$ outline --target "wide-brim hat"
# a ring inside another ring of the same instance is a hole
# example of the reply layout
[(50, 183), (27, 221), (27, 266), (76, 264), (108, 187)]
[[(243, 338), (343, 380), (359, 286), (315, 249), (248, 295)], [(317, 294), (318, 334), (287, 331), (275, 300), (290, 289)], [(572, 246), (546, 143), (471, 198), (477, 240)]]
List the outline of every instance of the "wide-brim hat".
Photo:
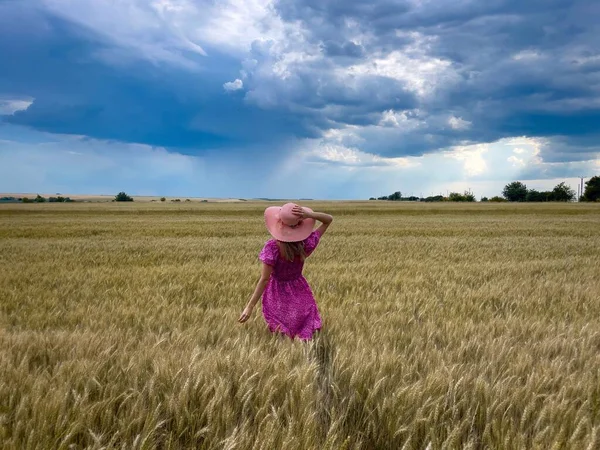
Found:
[[(315, 220), (311, 218), (301, 219), (292, 213), (292, 209), (297, 205), (293, 203), (288, 203), (280, 207), (273, 206), (266, 208), (264, 215), (266, 227), (271, 235), (277, 240), (284, 242), (295, 242), (302, 241), (309, 237), (313, 230), (315, 224)], [(303, 209), (313, 213), (311, 208), (303, 207)]]

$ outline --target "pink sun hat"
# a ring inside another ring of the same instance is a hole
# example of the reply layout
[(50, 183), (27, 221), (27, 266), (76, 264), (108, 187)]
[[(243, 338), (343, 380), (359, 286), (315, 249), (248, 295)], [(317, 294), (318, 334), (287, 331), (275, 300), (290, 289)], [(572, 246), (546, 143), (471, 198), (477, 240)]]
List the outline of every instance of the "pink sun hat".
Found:
[[(292, 211), (296, 204), (292, 203), (288, 203), (280, 207), (267, 207), (264, 214), (266, 227), (271, 235), (276, 239), (283, 242), (293, 242), (302, 241), (310, 236), (313, 230), (315, 224), (315, 220), (311, 218), (302, 219), (296, 216)], [(304, 207), (303, 209), (313, 213), (312, 208)]]

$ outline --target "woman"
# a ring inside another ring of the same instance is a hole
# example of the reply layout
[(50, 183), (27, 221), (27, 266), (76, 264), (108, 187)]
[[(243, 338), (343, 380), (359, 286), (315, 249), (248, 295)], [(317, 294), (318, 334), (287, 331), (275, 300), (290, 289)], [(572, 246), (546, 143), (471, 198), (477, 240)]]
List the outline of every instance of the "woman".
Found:
[[(262, 264), (261, 275), (254, 292), (239, 319), (240, 324), (246, 322), (251, 315), (254, 307), (262, 295), (262, 311), (270, 331), (283, 333), (294, 339), (297, 335), (302, 341), (311, 339), (315, 331), (321, 328), (321, 318), (311, 288), (302, 274), (305, 260), (314, 251), (323, 235), (333, 220), (332, 216), (324, 213), (314, 212), (309, 208), (303, 208), (290, 202), (282, 207), (268, 207), (265, 212), (265, 220), (266, 226), (273, 239), (267, 241), (259, 255)], [(315, 221), (320, 221), (321, 225), (313, 231)]]

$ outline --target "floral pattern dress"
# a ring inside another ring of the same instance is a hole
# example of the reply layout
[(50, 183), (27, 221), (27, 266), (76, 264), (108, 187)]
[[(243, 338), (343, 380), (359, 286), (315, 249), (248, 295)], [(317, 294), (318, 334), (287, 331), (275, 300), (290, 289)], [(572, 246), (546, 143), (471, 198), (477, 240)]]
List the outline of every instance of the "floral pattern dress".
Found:
[[(314, 332), (322, 327), (321, 318), (312, 291), (303, 274), (304, 261), (298, 258), (293, 261), (285, 260), (280, 254), (279, 248), (276, 240), (272, 239), (267, 241), (259, 255), (259, 259), (264, 263), (273, 267), (272, 275), (262, 297), (262, 311), (270, 331), (283, 333), (292, 338), (298, 337), (302, 340), (308, 340), (312, 338)], [(303, 241), (306, 255), (310, 255), (318, 245), (321, 237), (316, 229), (308, 238)]]

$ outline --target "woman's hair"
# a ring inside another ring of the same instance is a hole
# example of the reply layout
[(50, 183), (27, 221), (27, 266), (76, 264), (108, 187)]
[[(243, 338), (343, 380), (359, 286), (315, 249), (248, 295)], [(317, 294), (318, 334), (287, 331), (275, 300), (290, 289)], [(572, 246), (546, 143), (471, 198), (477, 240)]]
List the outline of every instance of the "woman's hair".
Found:
[(302, 241), (294, 242), (287, 242), (279, 241), (282, 254), (285, 260), (290, 261), (294, 261), (299, 256), (303, 261), (307, 256), (304, 248), (304, 244)]

